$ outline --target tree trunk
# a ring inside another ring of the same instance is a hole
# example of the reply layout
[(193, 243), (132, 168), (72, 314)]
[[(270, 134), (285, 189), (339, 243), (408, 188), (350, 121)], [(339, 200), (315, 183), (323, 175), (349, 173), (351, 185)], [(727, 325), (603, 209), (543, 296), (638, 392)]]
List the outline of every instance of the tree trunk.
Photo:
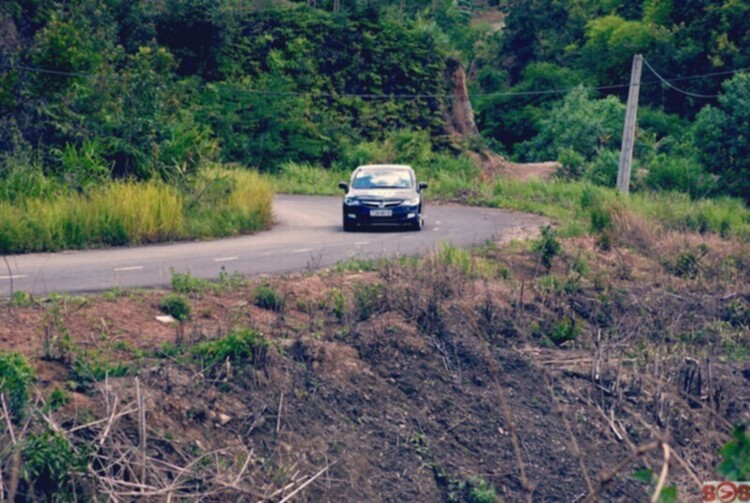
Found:
[(448, 59), (446, 66), (446, 80), (451, 83), (451, 95), (448, 102), (444, 106), (444, 115), (447, 131), (450, 135), (460, 137), (475, 136), (479, 135), (478, 129), (475, 122), (473, 110), (468, 95), (466, 80), (466, 73), (460, 61), (456, 59)]

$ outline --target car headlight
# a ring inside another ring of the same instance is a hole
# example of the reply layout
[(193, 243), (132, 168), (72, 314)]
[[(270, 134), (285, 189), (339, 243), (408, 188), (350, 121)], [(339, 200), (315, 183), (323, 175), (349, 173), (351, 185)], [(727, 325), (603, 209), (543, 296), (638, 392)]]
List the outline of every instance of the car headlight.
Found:
[(409, 206), (415, 206), (419, 205), (420, 201), (420, 200), (419, 196), (415, 196), (402, 202), (402, 205)]
[(348, 206), (359, 206), (360, 202), (357, 198), (353, 197), (345, 197), (344, 200), (344, 204)]

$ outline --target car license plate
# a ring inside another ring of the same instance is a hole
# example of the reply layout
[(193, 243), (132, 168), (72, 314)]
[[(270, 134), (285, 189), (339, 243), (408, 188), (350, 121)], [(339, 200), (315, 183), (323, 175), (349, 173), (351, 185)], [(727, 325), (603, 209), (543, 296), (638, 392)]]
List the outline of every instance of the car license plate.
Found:
[(370, 210), (370, 216), (375, 217), (388, 217), (392, 216), (392, 210), (388, 209), (374, 209)]

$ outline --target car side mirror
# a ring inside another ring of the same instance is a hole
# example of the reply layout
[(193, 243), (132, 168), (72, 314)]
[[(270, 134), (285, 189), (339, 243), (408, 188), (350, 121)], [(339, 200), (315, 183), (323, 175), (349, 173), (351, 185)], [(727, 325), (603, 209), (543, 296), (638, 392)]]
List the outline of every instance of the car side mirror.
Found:
[(419, 182), (418, 186), (420, 191), (421, 191), (428, 188), (428, 183), (424, 182)]
[(338, 187), (345, 191), (346, 192), (348, 192), (349, 188), (349, 186), (347, 183), (343, 182), (339, 182)]

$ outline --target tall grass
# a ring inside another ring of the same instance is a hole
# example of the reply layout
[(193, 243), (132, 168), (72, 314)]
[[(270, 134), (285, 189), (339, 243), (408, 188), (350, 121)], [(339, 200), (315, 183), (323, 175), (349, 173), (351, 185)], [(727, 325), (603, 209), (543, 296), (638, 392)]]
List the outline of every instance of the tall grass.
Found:
[[(175, 188), (160, 182), (146, 182), (120, 181), (92, 190), (87, 194), (63, 193), (46, 198), (28, 198), (14, 202), (0, 201), (0, 253), (19, 253), (90, 247), (149, 243), (200, 237), (215, 237), (259, 230), (270, 225), (273, 193), (271, 185), (256, 173), (238, 170), (223, 171), (214, 170), (199, 176), (208, 180), (222, 177), (227, 181), (213, 198), (187, 197)], [(199, 179), (194, 190), (201, 189)]]
[[(436, 154), (427, 162), (414, 164), (418, 177), (430, 184), (427, 194), (428, 200), (458, 200), (469, 204), (509, 209), (545, 215), (555, 220), (559, 226), (559, 234), (564, 237), (584, 234), (589, 231), (592, 210), (617, 206), (671, 230), (715, 233), (724, 237), (750, 241), (750, 209), (740, 200), (730, 198), (692, 199), (688, 194), (660, 191), (643, 191), (624, 196), (613, 189), (593, 184), (587, 181), (498, 179), (493, 182), (480, 181), (479, 171), (469, 159)], [(279, 193), (339, 195), (336, 182), (349, 174), (306, 165), (288, 164), (280, 173), (272, 177)]]
[(213, 167), (203, 171), (196, 182), (185, 208), (186, 217), (189, 237), (199, 237), (204, 238), (228, 236), (248, 232), (254, 232), (270, 226), (272, 222), (273, 186), (267, 178), (254, 171)]
[(282, 165), (280, 171), (273, 175), (266, 175), (269, 182), (273, 184), (277, 192), (288, 194), (323, 195), (339, 195), (343, 192), (338, 187), (338, 182), (343, 181), (348, 182), (351, 172), (325, 169), (304, 163), (300, 164), (289, 162)]

